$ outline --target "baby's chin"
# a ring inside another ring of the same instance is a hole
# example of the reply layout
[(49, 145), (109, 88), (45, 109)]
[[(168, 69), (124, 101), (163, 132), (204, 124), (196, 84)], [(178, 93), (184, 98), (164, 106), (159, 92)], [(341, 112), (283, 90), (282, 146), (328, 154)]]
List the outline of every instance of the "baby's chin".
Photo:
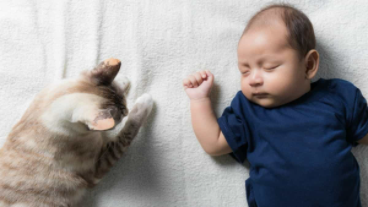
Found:
[(255, 103), (265, 108), (275, 108), (282, 105), (283, 104), (278, 104), (274, 101), (269, 99), (263, 99), (259, 100), (255, 99), (257, 100), (249, 100), (252, 101), (254, 103)]
[(265, 108), (275, 108), (280, 106), (284, 104), (286, 103), (282, 103), (276, 100), (271, 96), (259, 98), (255, 97), (250, 97), (246, 96), (248, 100), (252, 102)]

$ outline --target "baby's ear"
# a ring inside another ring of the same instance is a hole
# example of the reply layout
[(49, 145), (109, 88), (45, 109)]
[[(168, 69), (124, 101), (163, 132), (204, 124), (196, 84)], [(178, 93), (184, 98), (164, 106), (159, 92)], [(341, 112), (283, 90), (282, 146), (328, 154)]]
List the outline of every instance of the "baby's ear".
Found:
[(311, 80), (316, 74), (318, 70), (319, 66), (319, 54), (317, 50), (313, 49), (307, 53), (307, 54), (305, 58), (305, 62), (306, 72), (305, 74), (307, 79)]
[(91, 77), (94, 82), (98, 85), (109, 85), (111, 84), (118, 73), (120, 69), (121, 64), (120, 60), (112, 58), (108, 59), (106, 59), (106, 60), (102, 62), (94, 68), (91, 72)]

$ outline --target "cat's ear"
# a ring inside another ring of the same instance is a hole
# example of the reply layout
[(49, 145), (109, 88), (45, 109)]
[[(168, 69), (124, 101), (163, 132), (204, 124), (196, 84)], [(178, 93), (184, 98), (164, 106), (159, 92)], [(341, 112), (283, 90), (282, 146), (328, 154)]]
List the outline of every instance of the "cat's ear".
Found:
[(86, 124), (89, 130), (96, 131), (103, 131), (107, 130), (112, 129), (114, 128), (116, 123), (115, 124), (114, 115), (117, 112), (115, 112), (111, 109), (103, 109), (105, 110), (101, 110), (97, 113), (94, 113), (89, 120), (87, 120), (85, 124)]
[(94, 82), (98, 85), (109, 85), (111, 84), (118, 73), (120, 68), (121, 64), (120, 60), (112, 58), (108, 59), (106, 59), (106, 60), (102, 62), (94, 68), (91, 72), (91, 77)]
[(98, 116), (92, 121), (87, 123), (87, 126), (89, 130), (96, 131), (103, 131), (108, 130), (114, 128), (115, 124), (115, 122), (113, 118), (111, 117), (104, 117), (106, 118), (98, 117)]
[(73, 110), (73, 113), (71, 122), (74, 123), (80, 123), (84, 125), (88, 130), (95, 131), (103, 131), (113, 129), (117, 123), (116, 124), (117, 117), (119, 113), (117, 108), (113, 106), (103, 109), (98, 109), (92, 106), (85, 106)]

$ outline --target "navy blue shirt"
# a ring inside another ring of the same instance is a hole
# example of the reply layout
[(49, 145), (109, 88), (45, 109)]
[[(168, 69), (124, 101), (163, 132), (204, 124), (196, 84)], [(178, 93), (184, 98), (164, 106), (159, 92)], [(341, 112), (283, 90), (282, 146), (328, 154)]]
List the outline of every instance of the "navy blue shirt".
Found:
[(367, 104), (359, 89), (350, 82), (338, 79), (325, 80), (320, 79), (311, 84), (311, 90), (296, 100), (276, 108), (265, 108), (250, 101), (239, 91), (233, 100), (230, 107), (226, 108), (223, 114), (218, 120), (222, 132), (233, 151), (232, 155), (241, 163), (246, 159), (250, 162), (250, 175), (246, 183), (247, 200), (249, 207), (361, 207), (359, 192), (360, 184), (358, 164), (350, 149), (356, 145), (358, 140), (364, 137), (368, 132), (368, 115)]

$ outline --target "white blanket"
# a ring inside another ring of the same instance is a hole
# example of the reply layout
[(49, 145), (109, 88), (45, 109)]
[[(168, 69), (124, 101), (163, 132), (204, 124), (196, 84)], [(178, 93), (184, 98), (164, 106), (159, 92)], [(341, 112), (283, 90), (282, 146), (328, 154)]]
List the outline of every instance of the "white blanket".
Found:
[[(205, 207), (222, 206), (241, 207), (246, 205), (244, 181), (248, 176), (249, 166), (238, 164), (228, 156), (213, 158), (204, 153), (196, 139), (191, 127), (189, 108), (189, 102), (182, 88), (182, 80), (189, 74), (197, 70), (208, 69), (214, 73), (216, 85), (212, 95), (215, 110), (218, 117), (239, 89), (239, 76), (236, 52), (238, 39), (248, 19), (258, 10), (270, 2), (249, 0), (107, 0), (84, 1), (40, 0), (0, 0), (0, 7), (0, 146), (4, 142), (13, 125), (19, 120), (29, 101), (34, 95), (53, 81), (66, 77), (76, 76), (80, 71), (93, 68), (97, 63), (107, 58), (114, 57), (122, 60), (121, 72), (131, 80), (132, 86), (129, 97), (130, 106), (137, 97), (144, 93), (150, 93), (155, 101), (155, 107), (148, 121), (125, 156), (102, 181), (99, 186), (89, 192), (85, 200), (85, 207), (154, 206), (196, 206)], [(362, 89), (364, 96), (368, 97), (367, 67), (368, 49), (368, 2), (364, 0), (348, 1), (304, 0), (294, 4), (309, 16), (314, 25), (319, 50), (321, 54), (321, 65), (318, 77), (331, 78), (335, 77), (349, 80)], [(359, 146), (353, 150), (361, 167), (361, 191), (363, 206), (368, 206), (368, 151), (366, 146)]]

